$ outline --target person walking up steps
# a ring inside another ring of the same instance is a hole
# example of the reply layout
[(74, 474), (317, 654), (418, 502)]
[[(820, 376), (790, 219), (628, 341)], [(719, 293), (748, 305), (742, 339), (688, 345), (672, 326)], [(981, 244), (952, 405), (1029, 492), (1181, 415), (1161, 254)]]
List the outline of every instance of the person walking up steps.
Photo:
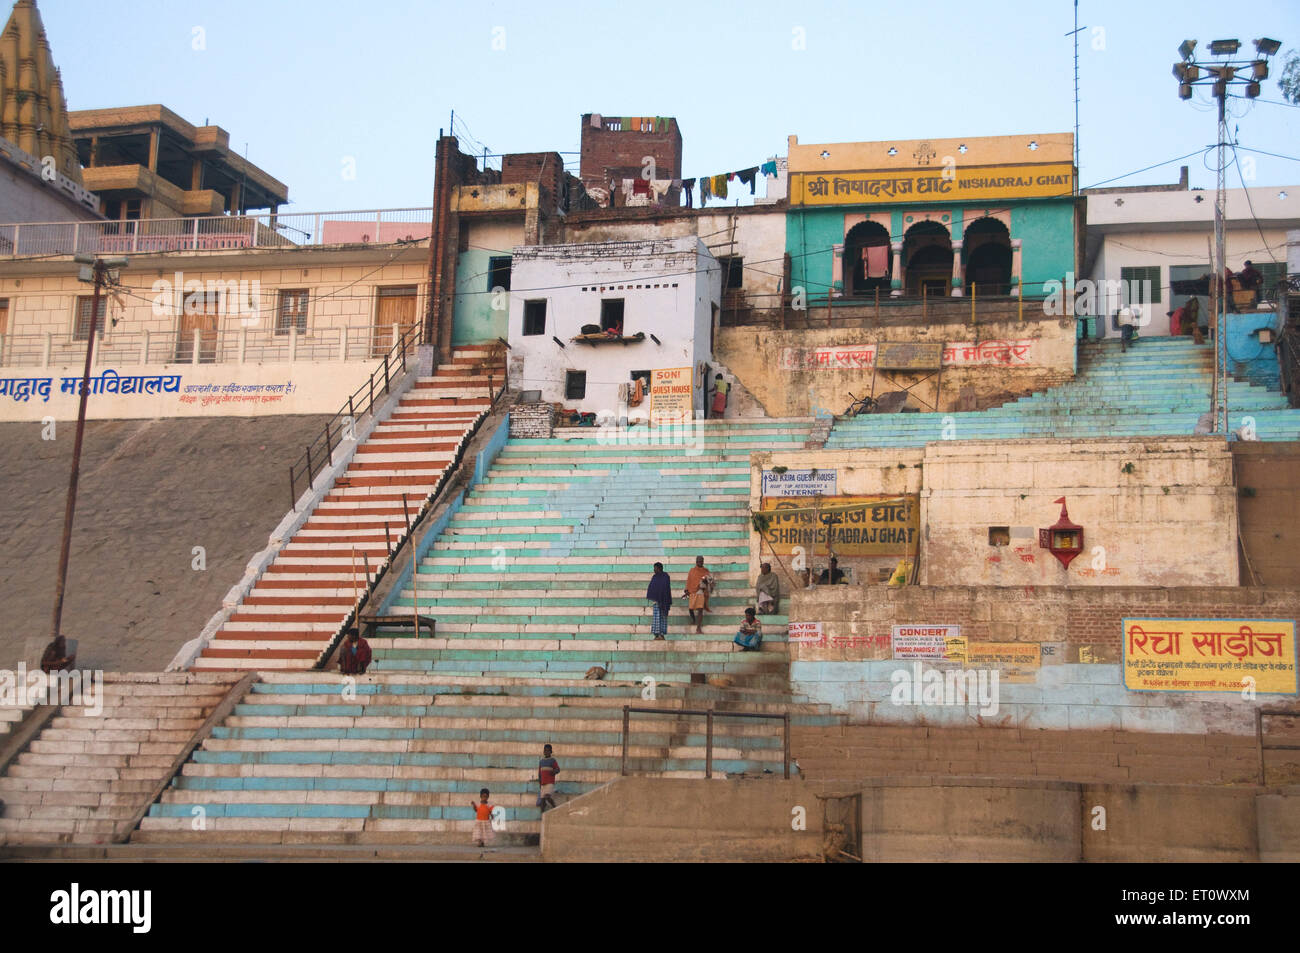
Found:
[(549, 809), (553, 809), (556, 805), (554, 798), (556, 777), (561, 770), (557, 760), (553, 756), (552, 744), (545, 744), (538, 768), (539, 776), (539, 795), (537, 801), (537, 805), (543, 813)]
[(671, 578), (664, 570), (663, 563), (657, 562), (653, 566), (654, 572), (647, 589), (646, 598), (652, 602), (653, 616), (651, 629), (654, 640), (664, 640), (667, 635), (669, 610), (672, 602), (671, 589)]
[(696, 625), (696, 633), (701, 634), (704, 615), (709, 608), (709, 595), (712, 588), (713, 578), (705, 565), (704, 556), (697, 556), (693, 567), (688, 575), (685, 591), (691, 619)]

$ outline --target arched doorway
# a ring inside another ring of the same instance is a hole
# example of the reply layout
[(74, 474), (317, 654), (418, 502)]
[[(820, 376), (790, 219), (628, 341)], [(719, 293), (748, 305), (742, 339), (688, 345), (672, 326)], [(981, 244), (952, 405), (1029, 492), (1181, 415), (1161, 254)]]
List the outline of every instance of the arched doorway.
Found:
[(963, 238), (963, 253), (965, 260), (965, 282), (968, 289), (974, 286), (976, 295), (1009, 295), (1011, 290), (1012, 256), (1010, 236), (1005, 224), (994, 218), (980, 218), (966, 227)]
[(923, 290), (930, 297), (947, 295), (951, 289), (953, 251), (949, 231), (937, 222), (921, 221), (909, 228), (904, 237), (903, 252), (904, 273), (906, 277), (906, 290), (909, 295), (920, 296)]
[(865, 221), (856, 224), (846, 234), (844, 242), (842, 279), (845, 296), (874, 294), (878, 290), (889, 292), (892, 275), (892, 258), (890, 250), (890, 236), (888, 230), (877, 222)]

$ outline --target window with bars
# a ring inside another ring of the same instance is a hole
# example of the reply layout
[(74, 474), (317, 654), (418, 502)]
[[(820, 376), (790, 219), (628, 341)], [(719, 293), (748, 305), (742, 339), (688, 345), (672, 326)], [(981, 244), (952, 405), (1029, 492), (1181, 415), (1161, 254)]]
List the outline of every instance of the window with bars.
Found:
[(309, 293), (306, 289), (287, 289), (279, 291), (279, 301), (277, 312), (275, 334), (287, 334), (291, 329), (296, 327), (299, 332), (305, 332), (307, 327), (307, 320)]
[[(89, 331), (94, 300), (93, 294), (92, 295), (78, 296), (77, 303), (73, 337), (73, 341), (85, 341), (89, 339)], [(97, 335), (102, 337), (106, 318), (106, 300), (101, 294), (96, 324), (97, 328)]]
[(566, 372), (565, 395), (565, 400), (581, 400), (585, 398), (586, 378), (586, 372), (570, 370)]
[(1143, 266), (1141, 267), (1121, 267), (1121, 278), (1124, 288), (1124, 304), (1159, 304), (1161, 300), (1161, 266)]
[(1270, 262), (1266, 263), (1256, 263), (1255, 268), (1262, 274), (1262, 280), (1260, 286), (1260, 296), (1262, 300), (1276, 300), (1278, 292), (1278, 284), (1286, 278), (1287, 269), (1285, 262)]
[(723, 290), (741, 289), (743, 285), (743, 257), (739, 256), (721, 257), (719, 261), (722, 267), (723, 281)]

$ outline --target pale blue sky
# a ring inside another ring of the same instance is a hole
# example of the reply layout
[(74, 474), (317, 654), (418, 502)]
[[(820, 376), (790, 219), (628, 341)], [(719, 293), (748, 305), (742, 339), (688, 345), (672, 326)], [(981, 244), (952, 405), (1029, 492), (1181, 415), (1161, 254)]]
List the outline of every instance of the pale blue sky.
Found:
[[(1069, 131), (1073, 128), (1072, 47), (1073, 6), (1069, 0), (1016, 0), (1012, 2), (747, 2), (573, 3), (272, 0), (38, 0), (71, 109), (162, 103), (193, 123), (213, 122), (229, 131), (232, 146), (289, 186), (292, 210), (310, 211), (429, 205), (431, 197), (433, 144), (451, 109), (492, 152), (578, 150), (581, 114), (675, 115), (683, 131), (685, 176), (713, 174), (754, 165), (785, 150), (790, 133), (807, 143)], [(1213, 106), (1200, 91), (1192, 102), (1179, 101), (1171, 69), (1181, 39), (1239, 38), (1272, 37), (1300, 49), (1300, 5), (1293, 0), (1264, 0), (1240, 5), (1204, 0), (1083, 0), (1080, 11), (1081, 184), (1089, 185), (1196, 150), (1215, 141)], [(1241, 146), (1300, 157), (1300, 110), (1277, 104), (1232, 102)], [(1256, 185), (1300, 184), (1300, 162), (1256, 155)], [(1114, 184), (1176, 181), (1177, 163)], [(1214, 187), (1214, 176), (1197, 157), (1190, 161), (1192, 186)], [(1278, 101), (1279, 56), (1261, 98)], [(347, 158), (355, 159), (355, 179), (343, 176)], [(798, 28), (807, 48), (795, 49)]]

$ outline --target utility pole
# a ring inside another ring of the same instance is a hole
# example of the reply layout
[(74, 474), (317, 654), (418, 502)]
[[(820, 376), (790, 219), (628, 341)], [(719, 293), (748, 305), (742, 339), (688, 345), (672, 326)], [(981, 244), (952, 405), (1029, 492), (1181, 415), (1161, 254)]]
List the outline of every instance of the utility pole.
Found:
[(1256, 56), (1249, 59), (1234, 59), (1241, 46), (1237, 39), (1215, 40), (1209, 44), (1209, 53), (1215, 57), (1229, 57), (1204, 67), (1196, 63), (1194, 56), (1197, 40), (1184, 40), (1178, 51), (1182, 61), (1173, 65), (1173, 73), (1179, 82), (1179, 97), (1184, 100), (1191, 99), (1194, 85), (1210, 85), (1218, 104), (1216, 194), (1214, 210), (1214, 259), (1212, 263), (1211, 328), (1215, 354), (1211, 399), (1216, 431), (1228, 437), (1228, 358), (1226, 342), (1228, 305), (1230, 293), (1227, 277), (1225, 237), (1226, 202), (1226, 152), (1228, 145), (1226, 118), (1226, 103), (1232, 83), (1244, 84), (1244, 98), (1253, 99), (1260, 95), (1260, 81), (1269, 75), (1268, 57), (1277, 53), (1281, 45), (1280, 41), (1263, 38), (1254, 40)]
[(78, 485), (80, 460), (83, 442), (94, 345), (98, 329), (103, 286), (109, 271), (125, 266), (129, 262), (125, 257), (105, 258), (77, 254), (73, 259), (82, 265), (81, 281), (93, 281), (93, 294), (87, 341), (86, 356), (80, 393), (80, 401), (73, 450), (72, 464), (66, 503), (52, 621), (51, 641), (59, 637), (70, 553), (70, 545)]

